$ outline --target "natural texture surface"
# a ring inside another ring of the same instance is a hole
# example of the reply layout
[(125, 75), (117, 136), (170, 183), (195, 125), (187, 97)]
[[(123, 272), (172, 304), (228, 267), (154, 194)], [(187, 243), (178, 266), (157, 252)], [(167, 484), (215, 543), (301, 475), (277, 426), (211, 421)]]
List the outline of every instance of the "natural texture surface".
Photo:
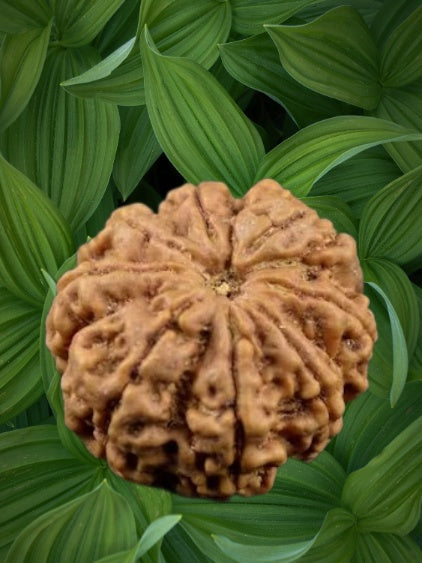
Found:
[(272, 486), (277, 467), (290, 456), (311, 460), (341, 428), (344, 403), (367, 388), (367, 367), (376, 335), (375, 323), (362, 290), (362, 277), (352, 237), (336, 233), (331, 225), (273, 181), (264, 179), (240, 199), (233, 199), (224, 183), (206, 182), (197, 187), (188, 184), (170, 192), (157, 213), (138, 203), (116, 210), (101, 233), (78, 251), (78, 268), (64, 275), (58, 284), (58, 293), (47, 320), (47, 342), (61, 372), (67, 425), (80, 435), (93, 455), (106, 457), (113, 471), (128, 479), (171, 489), (181, 494), (224, 497), (237, 493), (247, 495), (265, 492)]

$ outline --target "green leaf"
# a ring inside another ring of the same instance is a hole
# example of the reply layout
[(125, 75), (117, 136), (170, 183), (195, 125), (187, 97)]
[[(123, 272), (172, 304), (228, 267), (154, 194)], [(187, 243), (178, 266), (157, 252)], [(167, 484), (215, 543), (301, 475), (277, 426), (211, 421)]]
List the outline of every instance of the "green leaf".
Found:
[(408, 536), (399, 536), (393, 533), (388, 534), (378, 533), (366, 533), (362, 534), (357, 534), (356, 553), (351, 563), (363, 563), (371, 561), (382, 562), (416, 562), (422, 560), (422, 551), (414, 541)]
[[(397, 27), (403, 23), (408, 16), (420, 7), (420, 0), (383, 0), (382, 4), (371, 26), (371, 32), (375, 39), (379, 49), (382, 49), (388, 39)], [(367, 2), (367, 0), (363, 0), (363, 2)]]
[(422, 25), (422, 5), (411, 14), (407, 18), (401, 25), (399, 25), (389, 37), (384, 46), (381, 57), (381, 61), (380, 80), (384, 87), (400, 87), (417, 80), (422, 77), (422, 35), (420, 32)]
[(422, 418), (421, 416), (396, 437), (379, 455), (374, 458), (364, 467), (350, 474), (347, 478), (343, 489), (342, 502), (356, 515), (358, 529), (363, 532), (376, 532), (393, 533), (404, 535), (410, 532), (415, 526), (419, 518), (420, 505), (422, 494), (422, 483), (420, 479), (420, 469), (422, 462)]
[(48, 23), (52, 17), (52, 11), (48, 0), (13, 0), (13, 3), (9, 0), (0, 0), (0, 32), (12, 34), (19, 33), (35, 28), (44, 28)]
[(0, 131), (6, 129), (18, 116), (26, 106), (38, 82), (45, 61), (51, 26), (51, 22), (46, 28), (35, 29), (13, 35), (6, 35), (0, 49), (0, 82), (1, 86), (0, 107)]
[(305, 7), (319, 2), (322, 0), (231, 0), (233, 15), (233, 30), (238, 33), (245, 35), (253, 35), (263, 32), (263, 24), (280, 23), (288, 19)]
[(396, 313), (404, 334), (406, 340), (409, 357), (413, 352), (415, 348), (419, 329), (419, 318), (417, 300), (411, 283), (408, 277), (400, 267), (384, 259), (367, 259), (362, 262), (362, 268), (364, 273), (365, 281), (374, 282), (385, 292)]
[(139, 11), (139, 0), (125, 0), (120, 7), (110, 19), (93, 42), (94, 47), (104, 56), (108, 55), (117, 49), (125, 42), (129, 40), (136, 35), (138, 25)]
[(259, 161), (262, 157), (264, 152), (262, 141), (256, 129), (214, 77), (198, 64), (185, 58), (162, 56), (154, 46), (146, 29), (141, 40), (141, 50), (145, 68), (145, 91), (148, 111), (155, 134), (166, 155), (179, 172), (189, 181), (196, 184), (204, 180), (220, 180), (226, 182), (235, 194), (241, 195), (250, 187)]
[(339, 232), (345, 232), (357, 239), (357, 232), (352, 212), (347, 204), (338, 197), (332, 196), (313, 196), (302, 198), (302, 201), (317, 212), (319, 216), (330, 220), (333, 224), (335, 229)]
[(54, 5), (55, 21), (57, 37), (56, 41), (60, 44), (67, 47), (79, 47), (87, 44), (92, 41), (119, 7), (123, 4), (124, 0), (109, 0), (105, 3), (101, 0), (55, 0)]
[(125, 108), (120, 108), (121, 124), (121, 133), (113, 170), (113, 178), (124, 200), (132, 193), (144, 175), (154, 163), (160, 155), (162, 151), (153, 131), (146, 107)]
[(2, 250), (0, 257), (0, 278), (5, 287), (12, 293), (32, 305), (41, 307), (47, 290), (47, 284), (41, 272), (42, 268), (53, 274), (57, 271), (58, 267), (71, 252), (71, 239), (68, 227), (61, 215), (48, 198), (23, 174), (6, 161), (0, 154), (0, 246)]
[(58, 563), (72, 561), (94, 561), (106, 555), (130, 548), (136, 541), (135, 520), (126, 501), (122, 496), (115, 492), (103, 481), (96, 489), (82, 496), (44, 514), (27, 526), (16, 539), (11, 548), (6, 559), (6, 563), (18, 561), (53, 561)]
[(14, 430), (0, 435), (0, 503), (2, 507), (0, 514), (0, 549), (9, 545), (23, 529), (41, 515), (92, 489), (101, 477), (101, 473), (98, 469), (82, 464), (62, 447), (54, 424)]
[(181, 525), (173, 528), (164, 538), (162, 545), (162, 552), (166, 563), (180, 563), (180, 561), (185, 561), (191, 563), (214, 563), (206, 553), (201, 551)]
[[(347, 0), (347, 5), (352, 6), (357, 11), (358, 11), (368, 25), (370, 25), (383, 5), (383, 0)], [(307, 21), (311, 21), (322, 15), (332, 8), (338, 7), (340, 2), (337, 0), (322, 0), (324, 1), (312, 4), (301, 10), (297, 15)]]
[(298, 83), (281, 65), (277, 50), (271, 38), (266, 34), (261, 34), (249, 38), (220, 45), (220, 52), (223, 63), (229, 73), (236, 79), (250, 88), (263, 92), (282, 105), (297, 124), (301, 127), (308, 125), (316, 121), (340, 114), (351, 113), (351, 107), (336, 100), (331, 99), (316, 93)]
[(339, 116), (313, 124), (299, 131), (277, 146), (266, 155), (260, 163), (255, 177), (255, 181), (265, 178), (273, 178), (290, 190), (299, 198), (307, 195), (315, 182), (330, 170), (353, 156), (368, 148), (393, 140), (406, 140), (422, 138), (422, 133), (417, 133), (391, 122), (364, 116)]
[(8, 421), (23, 411), (38, 399), (43, 392), (39, 364), (38, 335), (40, 316), (40, 311), (11, 294), (7, 289), (0, 287), (0, 424)]
[[(422, 98), (420, 94), (422, 86), (422, 80), (418, 81), (399, 88), (387, 88), (383, 89), (383, 94), (379, 104), (374, 113), (378, 117), (390, 120), (406, 127), (411, 127), (420, 131), (422, 130)], [(420, 165), (422, 161), (422, 142), (416, 142), (395, 144), (387, 144), (385, 148), (404, 173), (412, 170)]]
[(341, 463), (345, 470), (349, 473), (364, 466), (374, 457), (380, 454), (383, 449), (401, 432), (415, 420), (422, 415), (422, 403), (420, 399), (422, 391), (422, 382), (410, 382), (405, 385), (403, 392), (393, 410), (388, 401), (375, 396), (370, 392), (364, 393), (348, 405), (345, 412), (343, 428), (329, 447), (331, 454)]
[[(42, 424), (54, 424), (55, 422), (50, 409), (48, 401), (44, 393), (38, 400), (34, 402), (25, 410), (21, 412), (12, 419), (10, 419), (4, 424), (0, 424), (0, 433), (5, 432), (9, 432), (14, 430)], [(31, 398), (33, 401), (33, 396)]]
[(48, 53), (44, 69), (38, 85), (30, 102), (20, 117), (4, 134), (3, 148), (7, 158), (18, 168), (27, 174), (51, 199), (59, 208), (68, 221), (72, 229), (76, 230), (85, 222), (97, 207), (106, 189), (111, 173), (119, 135), (120, 123), (117, 107), (95, 100), (81, 100), (67, 94), (59, 85), (63, 79), (83, 69), (97, 58), (92, 47), (80, 49), (70, 49), (54, 48)]
[[(230, 29), (231, 19), (230, 7), (228, 1), (210, 0), (196, 0), (194, 4), (189, 0), (148, 0), (141, 3), (139, 30), (147, 25), (155, 42), (160, 50), (168, 55), (187, 57), (197, 62), (206, 68), (210, 68), (218, 56), (217, 44), (226, 40)], [(97, 65), (85, 73), (65, 82), (64, 87), (72, 94), (85, 97), (96, 97), (103, 100), (128, 106), (145, 104), (144, 81), (144, 72), (137, 42), (139, 31), (136, 37), (120, 47)], [(135, 46), (130, 42), (135, 41)]]
[(385, 151), (384, 147), (379, 146), (368, 149), (361, 153), (340, 164), (330, 171), (314, 184), (310, 195), (336, 195), (349, 205), (356, 217), (360, 217), (363, 209), (368, 200), (383, 187), (400, 176), (402, 172)]
[(319, 93), (365, 109), (372, 109), (377, 106), (381, 92), (381, 88), (377, 80), (378, 76), (377, 50), (366, 24), (358, 12), (349, 6), (341, 6), (328, 12), (313, 22), (298, 26), (264, 26), (277, 46), (282, 64), (292, 77), (305, 86)]
[(409, 366), (409, 375), (411, 379), (422, 379), (422, 288), (413, 284), (412, 285), (418, 302), (419, 320), (420, 320), (418, 337), (414, 352), (411, 358)]
[(398, 178), (386, 186), (371, 198), (364, 209), (359, 229), (359, 247), (362, 257), (379, 257), (386, 258), (402, 265), (422, 257), (422, 241), (419, 222), (422, 212), (422, 165), (414, 170)]

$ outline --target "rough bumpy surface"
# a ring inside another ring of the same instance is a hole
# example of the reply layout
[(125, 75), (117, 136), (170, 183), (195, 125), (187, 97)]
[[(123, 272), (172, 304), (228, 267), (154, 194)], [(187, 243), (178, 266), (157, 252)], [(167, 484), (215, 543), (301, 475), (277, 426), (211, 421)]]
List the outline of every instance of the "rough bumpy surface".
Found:
[(78, 251), (78, 267), (62, 276), (57, 295), (47, 320), (47, 343), (61, 372), (67, 426), (80, 435), (92, 454), (106, 458), (112, 470), (123, 477), (141, 483), (168, 488), (184, 495), (222, 497), (263, 493), (272, 487), (277, 467), (290, 456), (311, 460), (341, 428), (344, 403), (367, 388), (367, 368), (377, 330), (362, 289), (362, 277), (353, 238), (345, 234), (337, 234), (328, 220), (320, 219), (316, 213), (270, 179), (255, 185), (243, 199), (233, 199), (224, 183), (208, 182), (195, 186), (188, 184), (170, 192), (156, 214), (140, 203), (115, 210), (103, 231)]

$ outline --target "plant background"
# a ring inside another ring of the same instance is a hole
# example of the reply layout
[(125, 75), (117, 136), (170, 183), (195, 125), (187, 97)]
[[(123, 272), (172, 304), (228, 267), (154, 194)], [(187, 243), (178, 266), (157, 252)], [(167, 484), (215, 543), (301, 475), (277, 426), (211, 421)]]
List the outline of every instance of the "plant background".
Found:
[[(246, 562), (414, 562), (422, 560), (421, 483), (422, 447), (422, 287), (422, 9), (420, 0), (145, 0), (0, 0), (0, 507), (0, 561), (47, 561)], [(280, 468), (273, 491), (263, 496), (220, 503), (183, 497), (123, 481), (108, 470), (105, 462), (92, 457), (64, 424), (59, 378), (44, 342), (44, 324), (59, 275), (74, 265), (76, 248), (99, 231), (114, 207), (138, 200), (156, 209), (166, 192), (186, 181), (223, 180), (238, 197), (262, 177), (272, 177), (357, 240), (368, 293), (380, 333), (369, 371), (370, 389), (347, 407), (343, 430), (310, 465), (292, 459)]]

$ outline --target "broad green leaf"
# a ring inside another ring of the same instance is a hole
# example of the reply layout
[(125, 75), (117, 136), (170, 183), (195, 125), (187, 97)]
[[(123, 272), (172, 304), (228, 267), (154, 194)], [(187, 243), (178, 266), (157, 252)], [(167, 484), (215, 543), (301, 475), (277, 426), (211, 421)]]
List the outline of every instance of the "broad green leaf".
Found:
[(384, 533), (366, 533), (362, 534), (357, 534), (356, 550), (355, 555), (352, 560), (352, 563), (380, 562), (416, 562), (422, 560), (422, 551), (416, 543), (408, 536), (400, 536), (393, 533), (386, 534)]
[(124, 0), (108, 0), (106, 3), (101, 0), (55, 0), (54, 5), (55, 25), (57, 29), (56, 34), (56, 41), (66, 47), (78, 47), (88, 44), (100, 31), (119, 7), (123, 4)]
[(181, 525), (180, 525), (173, 528), (164, 538), (162, 545), (162, 555), (163, 553), (165, 563), (180, 563), (180, 561), (185, 561), (191, 563), (214, 563), (207, 553), (201, 551)]
[(420, 417), (399, 434), (379, 455), (374, 458), (364, 467), (350, 474), (347, 478), (344, 486), (342, 498), (344, 506), (348, 508), (356, 515), (358, 529), (363, 532), (375, 532), (394, 533), (402, 535), (409, 533), (414, 527), (419, 519), (420, 505), (422, 494), (422, 483), (420, 477), (420, 469), (422, 462), (422, 417)]
[(69, 95), (59, 85), (63, 79), (84, 69), (97, 57), (91, 47), (80, 49), (66, 49), (55, 47), (48, 53), (44, 69), (38, 85), (26, 109), (4, 134), (3, 147), (5, 154), (14, 165), (25, 173), (50, 197), (70, 223), (72, 229), (76, 230), (87, 220), (97, 207), (107, 187), (111, 172), (119, 135), (120, 123), (117, 107), (95, 100), (82, 100)]
[(367, 204), (364, 209), (359, 229), (359, 245), (361, 256), (366, 258), (379, 257), (386, 258), (402, 265), (422, 257), (422, 241), (420, 225), (420, 218), (422, 214), (422, 165), (414, 170), (398, 178), (374, 195)]
[(39, 362), (38, 334), (40, 318), (40, 311), (15, 296), (6, 289), (0, 286), (0, 424), (7, 422), (23, 411), (38, 399), (43, 391), (42, 386)]
[(82, 464), (63, 448), (54, 425), (38, 426), (11, 431), (0, 435), (0, 504), (2, 508), (0, 512), (0, 548), (3, 548), (12, 542), (21, 531), (38, 517), (92, 489), (101, 479), (101, 470)]
[(334, 167), (366, 149), (392, 140), (401, 141), (422, 138), (422, 133), (418, 133), (391, 122), (371, 117), (361, 116), (339, 116), (312, 124), (296, 133), (269, 152), (261, 161), (255, 177), (255, 181), (265, 178), (273, 178), (290, 190), (299, 198), (307, 195), (315, 182)]
[[(371, 32), (375, 39), (378, 47), (381, 50), (390, 36), (399, 25), (403, 23), (408, 16), (420, 7), (420, 0), (383, 0), (379, 10), (371, 25)], [(365, 2), (368, 0), (363, 0), (361, 1)]]
[(121, 132), (113, 170), (113, 178), (124, 200), (132, 193), (144, 175), (154, 163), (160, 155), (162, 151), (153, 131), (146, 107), (123, 108), (120, 109), (121, 125)]
[(43, 561), (56, 563), (74, 561), (81, 561), (92, 562), (104, 556), (130, 548), (136, 541), (136, 531), (134, 518), (127, 503), (123, 497), (114, 491), (103, 481), (96, 489), (40, 516), (23, 530), (16, 539), (11, 548), (6, 559), (6, 563), (12, 563), (18, 561)]
[(35, 29), (12, 35), (6, 35), (0, 49), (0, 131), (6, 129), (18, 116), (26, 106), (35, 88), (41, 73), (45, 60), (50, 33), (51, 23), (44, 28)]
[[(211, 0), (196, 0), (194, 4), (189, 0), (148, 0), (142, 2), (141, 6), (139, 30), (147, 25), (153, 38), (159, 49), (169, 55), (187, 57), (207, 68), (211, 67), (218, 56), (217, 44), (226, 41), (230, 29), (231, 19), (230, 7), (227, 1)], [(122, 105), (130, 106), (145, 104), (144, 79), (144, 70), (137, 42), (139, 31), (136, 37), (118, 48), (105, 59), (85, 73), (65, 82), (64, 87), (72, 94), (85, 97), (94, 97)], [(131, 41), (135, 41), (134, 47)]]
[(313, 185), (310, 195), (336, 195), (348, 204), (356, 217), (360, 217), (363, 209), (368, 200), (383, 187), (390, 183), (401, 175), (401, 171), (382, 146), (368, 149), (361, 153), (340, 164), (330, 171)]
[(121, 46), (125, 42), (129, 40), (136, 35), (138, 25), (139, 9), (139, 0), (125, 0), (120, 7), (110, 19), (93, 42), (94, 47), (98, 49), (102, 56), (107, 56)]
[(9, 432), (14, 430), (42, 424), (54, 424), (55, 420), (50, 408), (45, 393), (37, 401), (33, 403), (25, 410), (21, 412), (12, 419), (8, 420), (5, 424), (0, 424), (0, 433), (5, 432)]
[(377, 49), (366, 25), (359, 13), (350, 6), (341, 6), (328, 12), (313, 22), (298, 26), (264, 26), (277, 46), (282, 64), (292, 77), (305, 86), (319, 93), (365, 109), (372, 109), (377, 106), (381, 93), (381, 88), (378, 82)]
[(407, 342), (403, 333), (403, 330), (396, 312), (390, 301), (384, 291), (376, 284), (372, 282), (367, 282), (384, 300), (389, 316), (391, 330), (392, 348), (392, 352), (393, 360), (391, 377), (390, 398), (391, 405), (394, 406), (400, 396), (406, 381), (407, 376), (408, 362)]
[[(357, 11), (358, 11), (368, 25), (370, 25), (383, 5), (383, 0), (346, 0), (342, 3), (353, 7)], [(302, 10), (297, 15), (307, 21), (311, 21), (322, 15), (331, 9), (336, 7), (340, 4), (339, 0), (324, 0), (320, 2), (311, 4)]]
[(233, 30), (238, 33), (245, 35), (252, 35), (262, 33), (263, 29), (263, 24), (278, 24), (288, 19), (303, 8), (313, 4), (316, 4), (322, 0), (231, 0), (233, 15)]
[(400, 87), (417, 80), (422, 77), (422, 35), (420, 32), (422, 25), (422, 6), (410, 14), (404, 22), (395, 29), (386, 42), (383, 49), (381, 57), (380, 80), (384, 87)]
[(309, 540), (292, 544), (280, 545), (275, 546), (273, 545), (266, 546), (235, 542), (224, 536), (216, 535), (213, 538), (217, 546), (224, 555), (228, 556), (230, 560), (242, 563), (254, 563), (258, 561), (261, 563), (273, 562), (278, 563), (289, 563), (297, 560), (309, 550), (315, 538)]
[(153, 44), (149, 32), (145, 30), (141, 43), (141, 52), (145, 67), (145, 91), (148, 111), (154, 131), (159, 143), (169, 159), (176, 168), (187, 180), (196, 184), (204, 180), (220, 180), (226, 182), (234, 193), (238, 195), (244, 194), (251, 185), (258, 164), (264, 153), (262, 141), (256, 129), (214, 77), (198, 64), (185, 58), (164, 56), (160, 54)]
[(302, 201), (317, 212), (319, 216), (328, 219), (332, 222), (335, 229), (339, 232), (346, 232), (356, 239), (357, 237), (357, 232), (352, 212), (347, 204), (339, 198), (334, 196), (313, 196), (302, 198)]
[(413, 354), (410, 360), (409, 367), (409, 373), (410, 379), (422, 379), (422, 288), (414, 284), (412, 284), (417, 300), (418, 304), (419, 318), (420, 320), (418, 337), (415, 349)]
[(8, 162), (0, 155), (0, 246), (2, 250), (0, 257), (0, 280), (10, 292), (32, 305), (41, 307), (47, 290), (47, 284), (41, 272), (42, 268), (53, 274), (57, 271), (58, 267), (70, 253), (72, 245), (68, 226), (53, 204), (27, 177)]
[(282, 105), (297, 124), (301, 127), (308, 125), (316, 121), (342, 114), (350, 113), (354, 110), (345, 104), (318, 94), (298, 83), (281, 65), (277, 50), (271, 38), (266, 34), (260, 34), (249, 38), (220, 45), (220, 52), (223, 63), (233, 77), (250, 88), (263, 92)]
[(364, 393), (348, 405), (345, 412), (343, 429), (329, 447), (331, 454), (341, 463), (345, 470), (349, 473), (366, 465), (372, 458), (376, 456), (401, 432), (415, 420), (422, 415), (422, 403), (420, 399), (422, 391), (422, 382), (410, 382), (405, 385), (403, 392), (393, 410), (388, 401), (375, 396), (369, 392)]
[(49, 0), (0, 0), (0, 32), (10, 33), (8, 34), (20, 33), (35, 28), (44, 28), (53, 16)]
[[(382, 97), (378, 106), (373, 113), (378, 117), (390, 120), (406, 127), (411, 127), (420, 131), (422, 130), (422, 98), (420, 94), (422, 86), (422, 80), (418, 81), (399, 88), (387, 88), (383, 89)], [(422, 141), (408, 143), (392, 144), (387, 144), (385, 148), (404, 173), (412, 170), (420, 165), (422, 161)]]
[(374, 259), (365, 259), (362, 263), (365, 281), (376, 283), (386, 294), (396, 313), (404, 334), (406, 340), (409, 357), (413, 354), (416, 344), (419, 327), (419, 317), (417, 301), (412, 285), (408, 277), (400, 267), (390, 261), (383, 259)]
[(318, 532), (328, 511), (332, 508), (338, 507), (345, 476), (344, 471), (331, 455), (325, 451), (309, 464), (291, 459), (279, 469), (275, 483), (271, 491), (264, 495), (247, 498), (235, 497), (223, 504), (197, 499), (189, 499), (173, 496), (173, 511), (183, 515), (182, 526), (203, 551), (210, 554), (217, 549), (211, 534), (224, 536), (235, 542), (244, 543), (245, 537), (251, 545), (272, 545), (289, 544), (307, 541)]

